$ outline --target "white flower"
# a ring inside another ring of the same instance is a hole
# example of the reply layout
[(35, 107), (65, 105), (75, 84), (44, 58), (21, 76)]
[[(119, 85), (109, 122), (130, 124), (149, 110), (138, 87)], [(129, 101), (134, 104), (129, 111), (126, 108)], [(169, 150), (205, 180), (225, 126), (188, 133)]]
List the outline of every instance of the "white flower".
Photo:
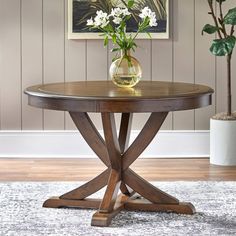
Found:
[(113, 22), (118, 25), (121, 23), (122, 19), (123, 18), (118, 17), (114, 17), (114, 18)]
[(116, 17), (120, 17), (120, 16), (122, 13), (122, 9), (118, 7), (116, 8), (112, 8), (112, 10), (110, 16)]
[(125, 16), (131, 15), (131, 14), (128, 10), (128, 8), (124, 8), (122, 11), (122, 14)]
[(155, 12), (152, 12), (150, 8), (146, 7), (141, 11), (141, 14), (139, 14), (140, 18), (145, 19), (147, 17), (149, 20), (149, 25), (150, 27), (157, 26), (157, 23), (156, 16)]
[(94, 24), (92, 17), (91, 18), (87, 20), (87, 25), (89, 26), (93, 26)]
[(107, 14), (108, 13), (106, 13), (101, 10), (99, 11), (97, 11), (96, 14), (97, 14), (95, 18), (94, 17), (94, 21), (93, 25), (97, 27), (102, 27), (102, 28), (106, 26), (109, 22), (108, 18), (109, 20), (109, 18)]
[(157, 26), (157, 22), (155, 13), (153, 12), (152, 12), (150, 17), (149, 20), (149, 25), (150, 27)]
[(102, 24), (102, 21), (100, 17), (96, 16), (94, 19), (94, 24), (97, 28), (98, 27)]
[(104, 21), (101, 26), (101, 28), (103, 28), (109, 24), (109, 21)]
[(110, 15), (111, 16), (115, 18), (115, 17), (119, 17), (122, 18), (131, 14), (128, 10), (128, 8), (122, 8), (116, 7), (118, 8), (113, 8)]
[(98, 11), (96, 13), (99, 18), (103, 18), (107, 17), (107, 13), (102, 11), (102, 10)]
[(141, 14), (139, 14), (140, 18), (145, 19), (143, 18), (149, 17), (150, 18), (152, 13), (151, 9), (148, 7), (146, 7), (142, 9)]
[(149, 25), (151, 27), (157, 26), (157, 23), (156, 18), (150, 18)]

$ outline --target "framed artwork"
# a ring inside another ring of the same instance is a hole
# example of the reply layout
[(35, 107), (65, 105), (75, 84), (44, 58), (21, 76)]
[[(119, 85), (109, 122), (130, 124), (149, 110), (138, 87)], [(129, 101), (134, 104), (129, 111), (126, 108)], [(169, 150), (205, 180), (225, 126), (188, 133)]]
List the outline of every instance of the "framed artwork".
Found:
[[(68, 0), (68, 39), (101, 39), (100, 34), (97, 30), (91, 31), (87, 26), (87, 20), (96, 15), (96, 10), (102, 10), (107, 13), (111, 12), (111, 9), (117, 7), (124, 7), (127, 0)], [(158, 26), (150, 28), (148, 31), (151, 33), (153, 39), (165, 39), (169, 38), (169, 0), (135, 0), (135, 3), (131, 10), (132, 10), (132, 16), (130, 20), (127, 28), (127, 32), (136, 32), (137, 28), (137, 23), (139, 19), (140, 8), (141, 9), (147, 6), (156, 13), (157, 18)], [(144, 33), (141, 33), (138, 38), (143, 39), (148, 38), (148, 35)]]

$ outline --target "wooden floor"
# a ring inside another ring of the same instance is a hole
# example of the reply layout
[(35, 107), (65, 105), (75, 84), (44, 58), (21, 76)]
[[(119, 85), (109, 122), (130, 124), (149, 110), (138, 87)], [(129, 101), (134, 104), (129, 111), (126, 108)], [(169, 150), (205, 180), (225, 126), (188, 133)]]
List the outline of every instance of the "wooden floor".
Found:
[[(91, 179), (104, 170), (105, 166), (97, 159), (0, 159), (0, 181), (85, 181)], [(236, 180), (236, 167), (223, 167), (210, 165), (208, 159), (139, 159), (132, 165), (132, 169), (149, 181), (172, 181), (183, 180), (187, 181), (208, 180), (223, 180), (227, 181)]]

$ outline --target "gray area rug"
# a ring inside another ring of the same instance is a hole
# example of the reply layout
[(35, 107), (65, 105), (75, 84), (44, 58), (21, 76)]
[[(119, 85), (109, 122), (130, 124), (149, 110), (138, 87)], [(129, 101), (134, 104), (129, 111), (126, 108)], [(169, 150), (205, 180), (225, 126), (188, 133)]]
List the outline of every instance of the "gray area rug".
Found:
[[(195, 215), (191, 216), (168, 213), (122, 212), (119, 214), (108, 228), (92, 227), (90, 225), (93, 210), (69, 209), (56, 209), (42, 208), (42, 202), (51, 196), (57, 196), (76, 187), (83, 183), (67, 182), (62, 182), (58, 183), (52, 182), (11, 182), (0, 184), (0, 236), (44, 236), (48, 235), (55, 236), (73, 236), (77, 235), (96, 236), (112, 236), (118, 235), (122, 236), (169, 235), (236, 235), (236, 182), (154, 182), (154, 184), (163, 190), (177, 197), (182, 201), (190, 201), (195, 205), (197, 212)], [(102, 196), (103, 189), (97, 196)]]

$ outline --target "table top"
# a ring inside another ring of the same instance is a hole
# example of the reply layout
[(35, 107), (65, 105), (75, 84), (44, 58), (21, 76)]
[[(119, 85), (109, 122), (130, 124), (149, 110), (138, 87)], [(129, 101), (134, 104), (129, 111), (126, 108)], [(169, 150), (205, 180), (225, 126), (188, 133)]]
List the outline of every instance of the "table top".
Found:
[(146, 112), (171, 111), (193, 109), (209, 105), (211, 104), (211, 95), (214, 91), (209, 87), (203, 85), (171, 82), (153, 81), (142, 81), (133, 88), (120, 88), (116, 86), (110, 81), (80, 81), (76, 82), (59, 83), (38, 85), (27, 88), (25, 92), (29, 97), (29, 104), (37, 107), (49, 109), (74, 111), (89, 112)]

